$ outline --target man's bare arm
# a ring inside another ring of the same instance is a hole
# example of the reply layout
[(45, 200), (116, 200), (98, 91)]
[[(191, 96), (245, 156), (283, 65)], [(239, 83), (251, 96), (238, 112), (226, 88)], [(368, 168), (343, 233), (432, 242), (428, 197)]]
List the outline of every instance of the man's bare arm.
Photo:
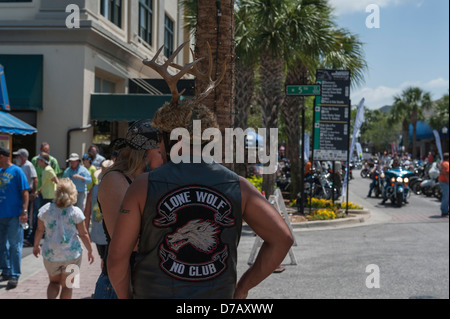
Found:
[(275, 209), (259, 192), (252, 184), (242, 177), (241, 180), (242, 208), (243, 214), (243, 218), (247, 223), (264, 241), (254, 263), (243, 275), (237, 284), (234, 298), (239, 299), (247, 297), (248, 291), (257, 285), (270, 275), (281, 263), (284, 259), (294, 241), (293, 237), (287, 225), (280, 215)]

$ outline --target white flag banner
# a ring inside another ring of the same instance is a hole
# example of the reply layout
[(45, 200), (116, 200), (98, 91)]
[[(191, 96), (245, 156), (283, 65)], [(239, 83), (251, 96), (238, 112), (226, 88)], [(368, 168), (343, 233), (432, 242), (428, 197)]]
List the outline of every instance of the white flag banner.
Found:
[(363, 156), (363, 152), (361, 144), (358, 142), (355, 143), (358, 159), (359, 160), (361, 160)]
[(443, 160), (443, 158), (442, 147), (440, 138), (439, 133), (437, 130), (433, 130), (433, 134), (434, 134), (436, 140), (436, 144), (439, 152), (441, 161)]
[(348, 180), (348, 174), (350, 163), (352, 160), (353, 152), (355, 145), (356, 141), (356, 137), (364, 121), (364, 108), (365, 98), (362, 98), (357, 109), (357, 111), (353, 128), (353, 132), (351, 144), (349, 152), (349, 161), (347, 164), (347, 168), (345, 176), (341, 195), (343, 199), (342, 202), (346, 201), (346, 191)]

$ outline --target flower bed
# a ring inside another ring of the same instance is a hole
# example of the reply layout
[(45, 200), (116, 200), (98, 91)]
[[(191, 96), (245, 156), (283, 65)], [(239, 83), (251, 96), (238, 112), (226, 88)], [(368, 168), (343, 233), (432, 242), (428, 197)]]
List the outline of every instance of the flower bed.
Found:
[[(338, 218), (342, 218), (346, 217), (346, 213), (347, 203), (342, 203), (336, 202), (334, 203), (330, 200), (320, 199), (316, 198), (312, 198), (305, 207), (305, 209), (309, 209), (311, 206), (311, 212), (310, 210), (306, 217), (307, 221), (318, 220), (330, 220)], [(348, 202), (348, 210), (363, 210), (362, 206), (355, 204), (351, 202)], [(290, 207), (296, 206), (296, 200), (290, 202)]]

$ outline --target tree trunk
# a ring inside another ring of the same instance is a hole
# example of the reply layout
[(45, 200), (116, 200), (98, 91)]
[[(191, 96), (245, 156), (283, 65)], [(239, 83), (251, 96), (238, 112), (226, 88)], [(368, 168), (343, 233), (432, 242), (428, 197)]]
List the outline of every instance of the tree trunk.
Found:
[[(247, 129), (248, 125), (248, 112), (251, 105), (251, 101), (253, 97), (254, 89), (255, 85), (254, 80), (254, 68), (246, 66), (245, 64), (239, 62), (236, 64), (235, 75), (236, 84), (235, 89), (235, 107), (234, 128), (240, 128), (243, 130)], [(234, 170), (238, 175), (246, 177), (247, 173), (247, 164), (248, 154), (246, 151), (244, 158), (246, 163), (235, 163)]]
[[(302, 97), (294, 96), (287, 96), (282, 107), (280, 108), (284, 119), (287, 138), (287, 156), (291, 164), (291, 186), (290, 191), (291, 199), (294, 199), (300, 191), (301, 184), (300, 155), (300, 147), (299, 143), (301, 139), (300, 124), (300, 112), (304, 105), (304, 100)], [(307, 84), (308, 72), (301, 62), (298, 62), (297, 66), (289, 69), (286, 80), (286, 85), (296, 85)]]
[(413, 130), (412, 141), (412, 150), (413, 148), (412, 154), (412, 156), (413, 158), (417, 158), (421, 155), (417, 156), (417, 126), (418, 116), (417, 112), (415, 112), (413, 111), (411, 115), (411, 122)]
[(241, 63), (237, 63), (235, 71), (235, 79), (236, 83), (235, 90), (235, 107), (234, 128), (242, 128), (244, 131), (248, 126), (248, 112), (251, 105), (251, 99), (252, 101), (255, 86), (254, 79), (254, 69), (245, 65)]
[[(283, 62), (283, 60), (279, 58), (273, 58), (268, 51), (262, 52), (260, 70), (260, 84), (261, 90), (258, 95), (258, 101), (261, 106), (263, 114), (263, 123), (266, 129), (266, 134), (265, 138), (266, 150), (270, 150), (269, 139), (270, 128), (278, 128), (278, 120), (279, 110), (284, 100)], [(267, 197), (274, 193), (276, 174), (265, 174), (263, 177), (263, 190)]]
[[(409, 123), (408, 119), (404, 119), (402, 124), (403, 140), (404, 145), (406, 153), (410, 151), (409, 146)], [(411, 152), (412, 154), (412, 151)], [(414, 157), (414, 154), (413, 155)]]
[[(212, 1), (210, 0), (198, 0), (198, 6), (196, 36), (197, 34), (195, 53), (197, 57), (208, 57), (207, 41), (210, 44), (213, 58), (212, 80), (216, 80), (223, 71), (224, 64), (226, 64), (226, 73), (222, 81), (217, 87), (203, 102), (207, 106), (216, 114), (218, 123), (221, 130), (223, 133), (225, 128), (232, 127), (233, 123), (234, 91), (234, 51), (235, 47), (234, 40), (234, 0), (228, 0)], [(204, 91), (208, 83), (200, 79), (196, 79), (196, 93), (197, 95)], [(205, 59), (198, 63), (199, 70), (203, 72), (208, 72), (209, 60)]]

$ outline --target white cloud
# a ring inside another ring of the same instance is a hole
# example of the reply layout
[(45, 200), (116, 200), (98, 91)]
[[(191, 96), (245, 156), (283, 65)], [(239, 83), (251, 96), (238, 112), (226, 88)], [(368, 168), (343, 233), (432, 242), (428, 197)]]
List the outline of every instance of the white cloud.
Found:
[(376, 4), (381, 8), (385, 8), (391, 6), (396, 6), (406, 4), (414, 4), (418, 6), (422, 6), (423, 0), (329, 0), (329, 4), (335, 9), (335, 14), (339, 16), (341, 15), (355, 13), (355, 12), (366, 13), (366, 7), (371, 4)]
[(376, 88), (371, 88), (367, 87), (354, 92), (351, 94), (352, 104), (357, 104), (363, 98), (365, 98), (365, 106), (370, 109), (378, 109), (386, 105), (391, 105), (393, 101), (393, 96), (402, 92), (401, 88), (391, 88), (383, 86), (380, 86)]
[(375, 88), (366, 87), (352, 92), (352, 103), (357, 104), (364, 96), (365, 100), (365, 106), (370, 109), (378, 109), (386, 105), (392, 105), (395, 95), (401, 95), (402, 91), (407, 88), (412, 86), (421, 88), (422, 90), (430, 92), (433, 100), (439, 99), (440, 98), (449, 91), (449, 81), (442, 78), (437, 78), (427, 82), (413, 81), (404, 82), (398, 88), (393, 88), (382, 86)]

